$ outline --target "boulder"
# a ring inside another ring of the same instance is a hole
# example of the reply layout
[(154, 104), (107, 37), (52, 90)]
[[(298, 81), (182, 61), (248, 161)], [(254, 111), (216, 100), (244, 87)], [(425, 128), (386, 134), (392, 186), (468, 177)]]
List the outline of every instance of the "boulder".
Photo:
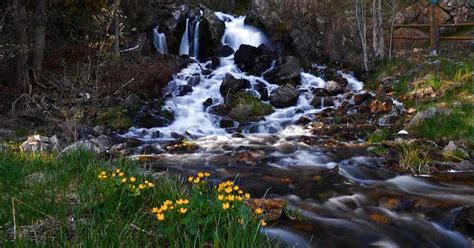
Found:
[(233, 120), (227, 119), (223, 119), (219, 122), (219, 126), (222, 128), (233, 128), (235, 125)]
[(269, 99), (269, 93), (267, 88), (265, 84), (262, 82), (257, 81), (256, 86), (255, 84), (254, 88), (260, 95), (260, 100), (264, 101), (268, 101)]
[(32, 135), (28, 137), (26, 141), (22, 143), (20, 147), (22, 151), (27, 152), (45, 152), (60, 151), (60, 148), (59, 141), (56, 136), (54, 136), (50, 138), (44, 136), (38, 135)]
[(267, 72), (263, 75), (266, 80), (271, 83), (282, 85), (289, 84), (295, 85), (299, 84), (300, 80), (300, 76), (302, 69), (300, 63), (296, 57), (292, 56), (286, 57), (280, 57), (277, 61), (275, 68)]
[(453, 229), (469, 237), (474, 237), (474, 206), (467, 206), (469, 207), (464, 207), (460, 209), (457, 215), (454, 220), (453, 225)]
[(190, 77), (187, 81), (187, 83), (188, 85), (193, 87), (197, 85), (201, 82), (201, 78), (198, 76), (194, 76)]
[(448, 145), (447, 145), (443, 148), (442, 152), (445, 157), (449, 157), (453, 158), (462, 159), (469, 158), (469, 153), (465, 150), (459, 147), (452, 141), (450, 141)]
[(344, 93), (344, 89), (340, 84), (335, 81), (327, 81), (325, 85), (325, 89), (328, 93), (329, 95), (333, 96), (338, 95)]
[(208, 98), (207, 100), (203, 102), (203, 107), (206, 108), (207, 108), (213, 105), (213, 100), (212, 98)]
[(451, 115), (453, 111), (452, 109), (443, 109), (432, 107), (422, 112), (417, 113), (409, 123), (408, 122), (407, 128), (410, 129), (415, 127), (421, 124), (425, 120), (433, 118), (437, 116), (443, 116)]
[(89, 140), (84, 140), (76, 142), (68, 146), (61, 151), (61, 154), (66, 154), (71, 152), (80, 150), (87, 151), (99, 154), (103, 154), (108, 152), (110, 148), (114, 145), (114, 140), (110, 137), (105, 135), (101, 135), (101, 136), (96, 137)]
[(244, 44), (239, 47), (239, 49), (235, 52), (234, 56), (234, 60), (240, 69), (247, 71), (251, 70), (254, 66), (256, 57), (260, 55), (259, 52), (259, 48), (248, 45)]
[(221, 57), (227, 57), (233, 54), (234, 54), (235, 51), (229, 46), (228, 45), (224, 45), (220, 50), (218, 53), (218, 56)]
[(272, 105), (278, 108), (284, 108), (292, 106), (296, 104), (300, 94), (296, 88), (292, 85), (290, 84), (286, 84), (273, 91), (270, 96), (270, 101)]
[(163, 90), (163, 94), (165, 98), (171, 97), (175, 97), (184, 96), (192, 92), (193, 91), (193, 87), (190, 85), (179, 85), (174, 81), (172, 82), (170, 82)]
[(250, 82), (248, 80), (242, 79), (238, 79), (234, 78), (231, 74), (227, 74), (222, 83), (220, 87), (220, 92), (223, 97), (227, 99), (227, 97), (231, 96), (243, 89), (250, 88), (251, 86)]

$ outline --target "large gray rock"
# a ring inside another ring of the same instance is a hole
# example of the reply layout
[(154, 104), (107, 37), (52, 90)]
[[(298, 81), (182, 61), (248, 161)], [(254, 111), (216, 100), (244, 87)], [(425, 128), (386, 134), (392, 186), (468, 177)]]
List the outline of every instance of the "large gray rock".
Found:
[(59, 141), (56, 136), (54, 136), (50, 138), (44, 136), (38, 135), (33, 135), (28, 137), (26, 141), (22, 143), (20, 147), (22, 151), (29, 152), (45, 152), (60, 151), (60, 148)]
[(408, 123), (407, 128), (412, 128), (416, 127), (421, 124), (425, 120), (433, 118), (437, 116), (448, 115), (452, 114), (453, 110), (451, 109), (443, 109), (432, 107), (422, 112), (417, 113), (412, 120)]
[(296, 88), (292, 85), (291, 84), (287, 84), (285, 85), (280, 87), (272, 92), (270, 96), (270, 101), (272, 105), (278, 108), (284, 108), (293, 106), (296, 104), (300, 94)]
[(302, 71), (302, 68), (299, 61), (296, 57), (292, 56), (286, 57), (281, 57), (277, 60), (276, 67), (264, 74), (264, 78), (271, 83), (282, 85), (289, 84), (295, 85), (299, 84), (300, 80), (300, 75)]
[(80, 150), (83, 151), (87, 151), (99, 154), (102, 154), (107, 153), (114, 144), (114, 140), (110, 137), (105, 135), (101, 135), (101, 136), (96, 137), (89, 140), (84, 140), (76, 142), (68, 146), (62, 150), (61, 154), (66, 154), (71, 152)]
[(333, 81), (327, 81), (325, 85), (325, 89), (328, 93), (329, 95), (334, 96), (340, 94), (342, 94), (344, 92), (344, 88), (337, 82)]

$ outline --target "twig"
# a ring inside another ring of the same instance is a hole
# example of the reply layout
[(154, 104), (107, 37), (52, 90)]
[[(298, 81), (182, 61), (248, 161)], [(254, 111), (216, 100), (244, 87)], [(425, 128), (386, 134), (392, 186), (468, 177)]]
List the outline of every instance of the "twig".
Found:
[(17, 233), (16, 218), (15, 201), (13, 197), (12, 197), (11, 201), (12, 203), (12, 207), (13, 223), (13, 232), (14, 240), (16, 240)]
[(131, 78), (131, 79), (121, 86), (118, 90), (114, 92), (113, 96), (114, 96), (120, 92), (123, 88), (134, 81), (135, 81), (135, 78)]

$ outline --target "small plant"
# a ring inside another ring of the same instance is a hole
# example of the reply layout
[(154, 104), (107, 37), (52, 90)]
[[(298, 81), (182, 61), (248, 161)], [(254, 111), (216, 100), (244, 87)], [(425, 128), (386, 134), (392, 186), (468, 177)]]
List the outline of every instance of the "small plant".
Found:
[(388, 139), (390, 135), (390, 134), (387, 130), (383, 129), (384, 130), (377, 130), (369, 135), (367, 139), (367, 142), (372, 144), (375, 143), (379, 143), (383, 141)]
[(197, 240), (201, 244), (212, 244), (219, 247), (220, 240), (226, 240), (235, 235), (231, 230), (241, 229), (245, 230), (242, 237), (235, 239), (235, 245), (250, 243), (258, 237), (258, 229), (262, 226), (268, 225), (263, 218), (259, 218), (264, 210), (257, 208), (252, 214), (252, 209), (245, 204), (245, 200), (250, 199), (250, 194), (246, 193), (231, 181), (227, 181), (213, 187), (208, 184), (209, 173), (205, 172), (199, 172), (196, 177), (190, 176), (187, 180), (191, 185), (190, 191), (185, 195), (176, 199), (167, 199), (163, 201), (159, 207), (152, 207), (151, 212), (155, 217), (158, 222), (158, 231), (165, 237), (179, 233), (184, 233), (188, 235), (190, 240)]
[(136, 177), (132, 176), (128, 178), (126, 174), (119, 169), (117, 169), (109, 174), (105, 171), (101, 171), (98, 176), (99, 181), (100, 180), (109, 186), (114, 187), (117, 192), (125, 193), (130, 196), (135, 197), (141, 195), (141, 193), (150, 189), (154, 187), (154, 183), (147, 180), (143, 181), (144, 182), (139, 181)]
[(431, 74), (430, 74), (426, 81), (426, 84), (430, 85), (435, 91), (439, 91), (441, 89), (442, 83), (438, 76)]
[(428, 151), (417, 146), (413, 144), (405, 144), (401, 146), (399, 167), (402, 171), (415, 174), (424, 173), (430, 173), (431, 171), (430, 160), (428, 155)]

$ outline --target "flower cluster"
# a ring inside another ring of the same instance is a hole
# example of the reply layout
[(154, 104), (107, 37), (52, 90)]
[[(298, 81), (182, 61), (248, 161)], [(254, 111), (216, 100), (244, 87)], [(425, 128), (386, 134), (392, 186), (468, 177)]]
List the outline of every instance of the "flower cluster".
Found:
[(204, 184), (207, 179), (210, 175), (210, 173), (206, 172), (198, 172), (197, 176), (195, 177), (192, 176), (188, 177), (188, 182), (196, 184)]
[(117, 188), (124, 189), (136, 195), (138, 195), (142, 191), (153, 188), (155, 184), (147, 180), (141, 181), (137, 180), (137, 178), (133, 176), (129, 177), (120, 169), (116, 169), (108, 175), (106, 171), (101, 171), (98, 176), (98, 179), (102, 181), (109, 181), (114, 183)]
[(222, 204), (222, 209), (226, 210), (232, 207), (232, 203), (235, 202), (241, 202), (246, 199), (250, 199), (250, 195), (249, 193), (245, 193), (236, 185), (234, 185), (234, 182), (228, 181), (221, 183), (217, 186), (217, 194), (218, 192), (217, 198)]
[(152, 208), (151, 212), (154, 214), (159, 221), (164, 221), (165, 219), (165, 214), (172, 215), (174, 209), (174, 212), (183, 215), (187, 213), (188, 209), (187, 205), (189, 204), (189, 200), (187, 199), (177, 199), (174, 204), (173, 201), (169, 200), (164, 201), (162, 205), (159, 208), (157, 207)]

